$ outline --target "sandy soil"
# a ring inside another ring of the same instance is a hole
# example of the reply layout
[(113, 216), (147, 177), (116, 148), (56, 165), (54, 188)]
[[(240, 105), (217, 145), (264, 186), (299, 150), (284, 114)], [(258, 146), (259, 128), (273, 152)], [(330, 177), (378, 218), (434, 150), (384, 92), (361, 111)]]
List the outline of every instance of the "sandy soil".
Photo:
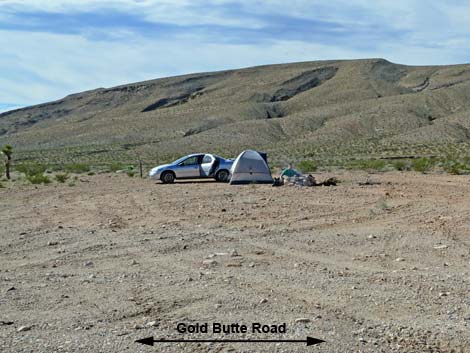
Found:
[[(470, 177), (460, 176), (390, 173), (370, 176), (381, 185), (359, 186), (367, 177), (366, 173), (335, 173), (343, 182), (339, 186), (310, 188), (258, 186), (232, 186), (210, 182), (163, 185), (122, 175), (83, 176), (75, 187), (59, 184), (38, 187), (25, 185), (0, 190), (0, 352), (420, 352), (470, 352)], [(303, 344), (175, 343), (148, 347), (133, 342), (152, 335), (156, 338), (224, 338), (223, 335), (181, 334), (176, 331), (176, 324), (203, 322), (286, 324), (287, 334), (229, 334), (225, 338), (304, 339), (307, 335), (325, 340), (320, 346), (307, 347)], [(330, 176), (318, 174), (318, 180)]]

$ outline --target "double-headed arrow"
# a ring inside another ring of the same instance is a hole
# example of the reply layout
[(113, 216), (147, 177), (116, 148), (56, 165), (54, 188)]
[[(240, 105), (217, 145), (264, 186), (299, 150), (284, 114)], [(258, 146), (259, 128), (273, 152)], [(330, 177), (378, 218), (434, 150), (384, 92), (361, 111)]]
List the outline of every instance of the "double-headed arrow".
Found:
[(134, 342), (152, 346), (156, 343), (173, 343), (177, 342), (186, 343), (210, 343), (208, 342), (217, 343), (222, 343), (226, 342), (235, 343), (304, 343), (308, 346), (319, 344), (326, 341), (310, 337), (303, 340), (292, 340), (287, 339), (283, 340), (266, 340), (234, 339), (194, 339), (190, 340), (178, 339), (160, 339), (156, 340), (152, 337), (144, 338)]

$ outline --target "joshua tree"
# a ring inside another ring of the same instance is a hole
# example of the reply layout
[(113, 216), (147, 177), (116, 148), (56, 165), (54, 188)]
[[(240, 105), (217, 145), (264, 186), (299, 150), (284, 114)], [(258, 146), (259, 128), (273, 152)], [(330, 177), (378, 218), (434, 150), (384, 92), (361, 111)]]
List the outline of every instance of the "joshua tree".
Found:
[(7, 179), (10, 179), (10, 169), (13, 150), (12, 146), (10, 145), (5, 145), (2, 149), (1, 151), (2, 153), (5, 157), (4, 161), (5, 165), (5, 170)]

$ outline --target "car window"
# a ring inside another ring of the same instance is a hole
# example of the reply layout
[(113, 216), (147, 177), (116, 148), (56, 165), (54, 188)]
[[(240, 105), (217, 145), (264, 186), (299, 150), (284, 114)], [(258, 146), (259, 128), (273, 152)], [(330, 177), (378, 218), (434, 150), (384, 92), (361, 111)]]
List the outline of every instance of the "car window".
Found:
[(195, 156), (188, 158), (179, 164), (179, 165), (183, 166), (196, 165), (198, 164), (199, 156)]
[(203, 163), (211, 163), (213, 160), (212, 156), (207, 154), (205, 155), (204, 156), (202, 162)]

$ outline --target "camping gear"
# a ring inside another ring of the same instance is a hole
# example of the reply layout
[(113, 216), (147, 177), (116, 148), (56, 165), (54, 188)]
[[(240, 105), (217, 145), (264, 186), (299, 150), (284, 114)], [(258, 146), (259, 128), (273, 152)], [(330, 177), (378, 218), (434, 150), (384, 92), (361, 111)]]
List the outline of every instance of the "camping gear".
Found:
[(234, 185), (241, 184), (262, 183), (269, 184), (273, 184), (273, 179), (265, 158), (256, 151), (250, 150), (245, 150), (238, 156), (232, 166), (230, 184)]
[(341, 182), (335, 177), (331, 177), (319, 184), (316, 185), (329, 186), (337, 186), (338, 182), (339, 183)]
[(284, 180), (281, 178), (275, 177), (272, 186), (275, 187), (283, 186), (284, 184)]
[(315, 177), (310, 174), (303, 180), (303, 185), (306, 186), (313, 186), (317, 185)]

